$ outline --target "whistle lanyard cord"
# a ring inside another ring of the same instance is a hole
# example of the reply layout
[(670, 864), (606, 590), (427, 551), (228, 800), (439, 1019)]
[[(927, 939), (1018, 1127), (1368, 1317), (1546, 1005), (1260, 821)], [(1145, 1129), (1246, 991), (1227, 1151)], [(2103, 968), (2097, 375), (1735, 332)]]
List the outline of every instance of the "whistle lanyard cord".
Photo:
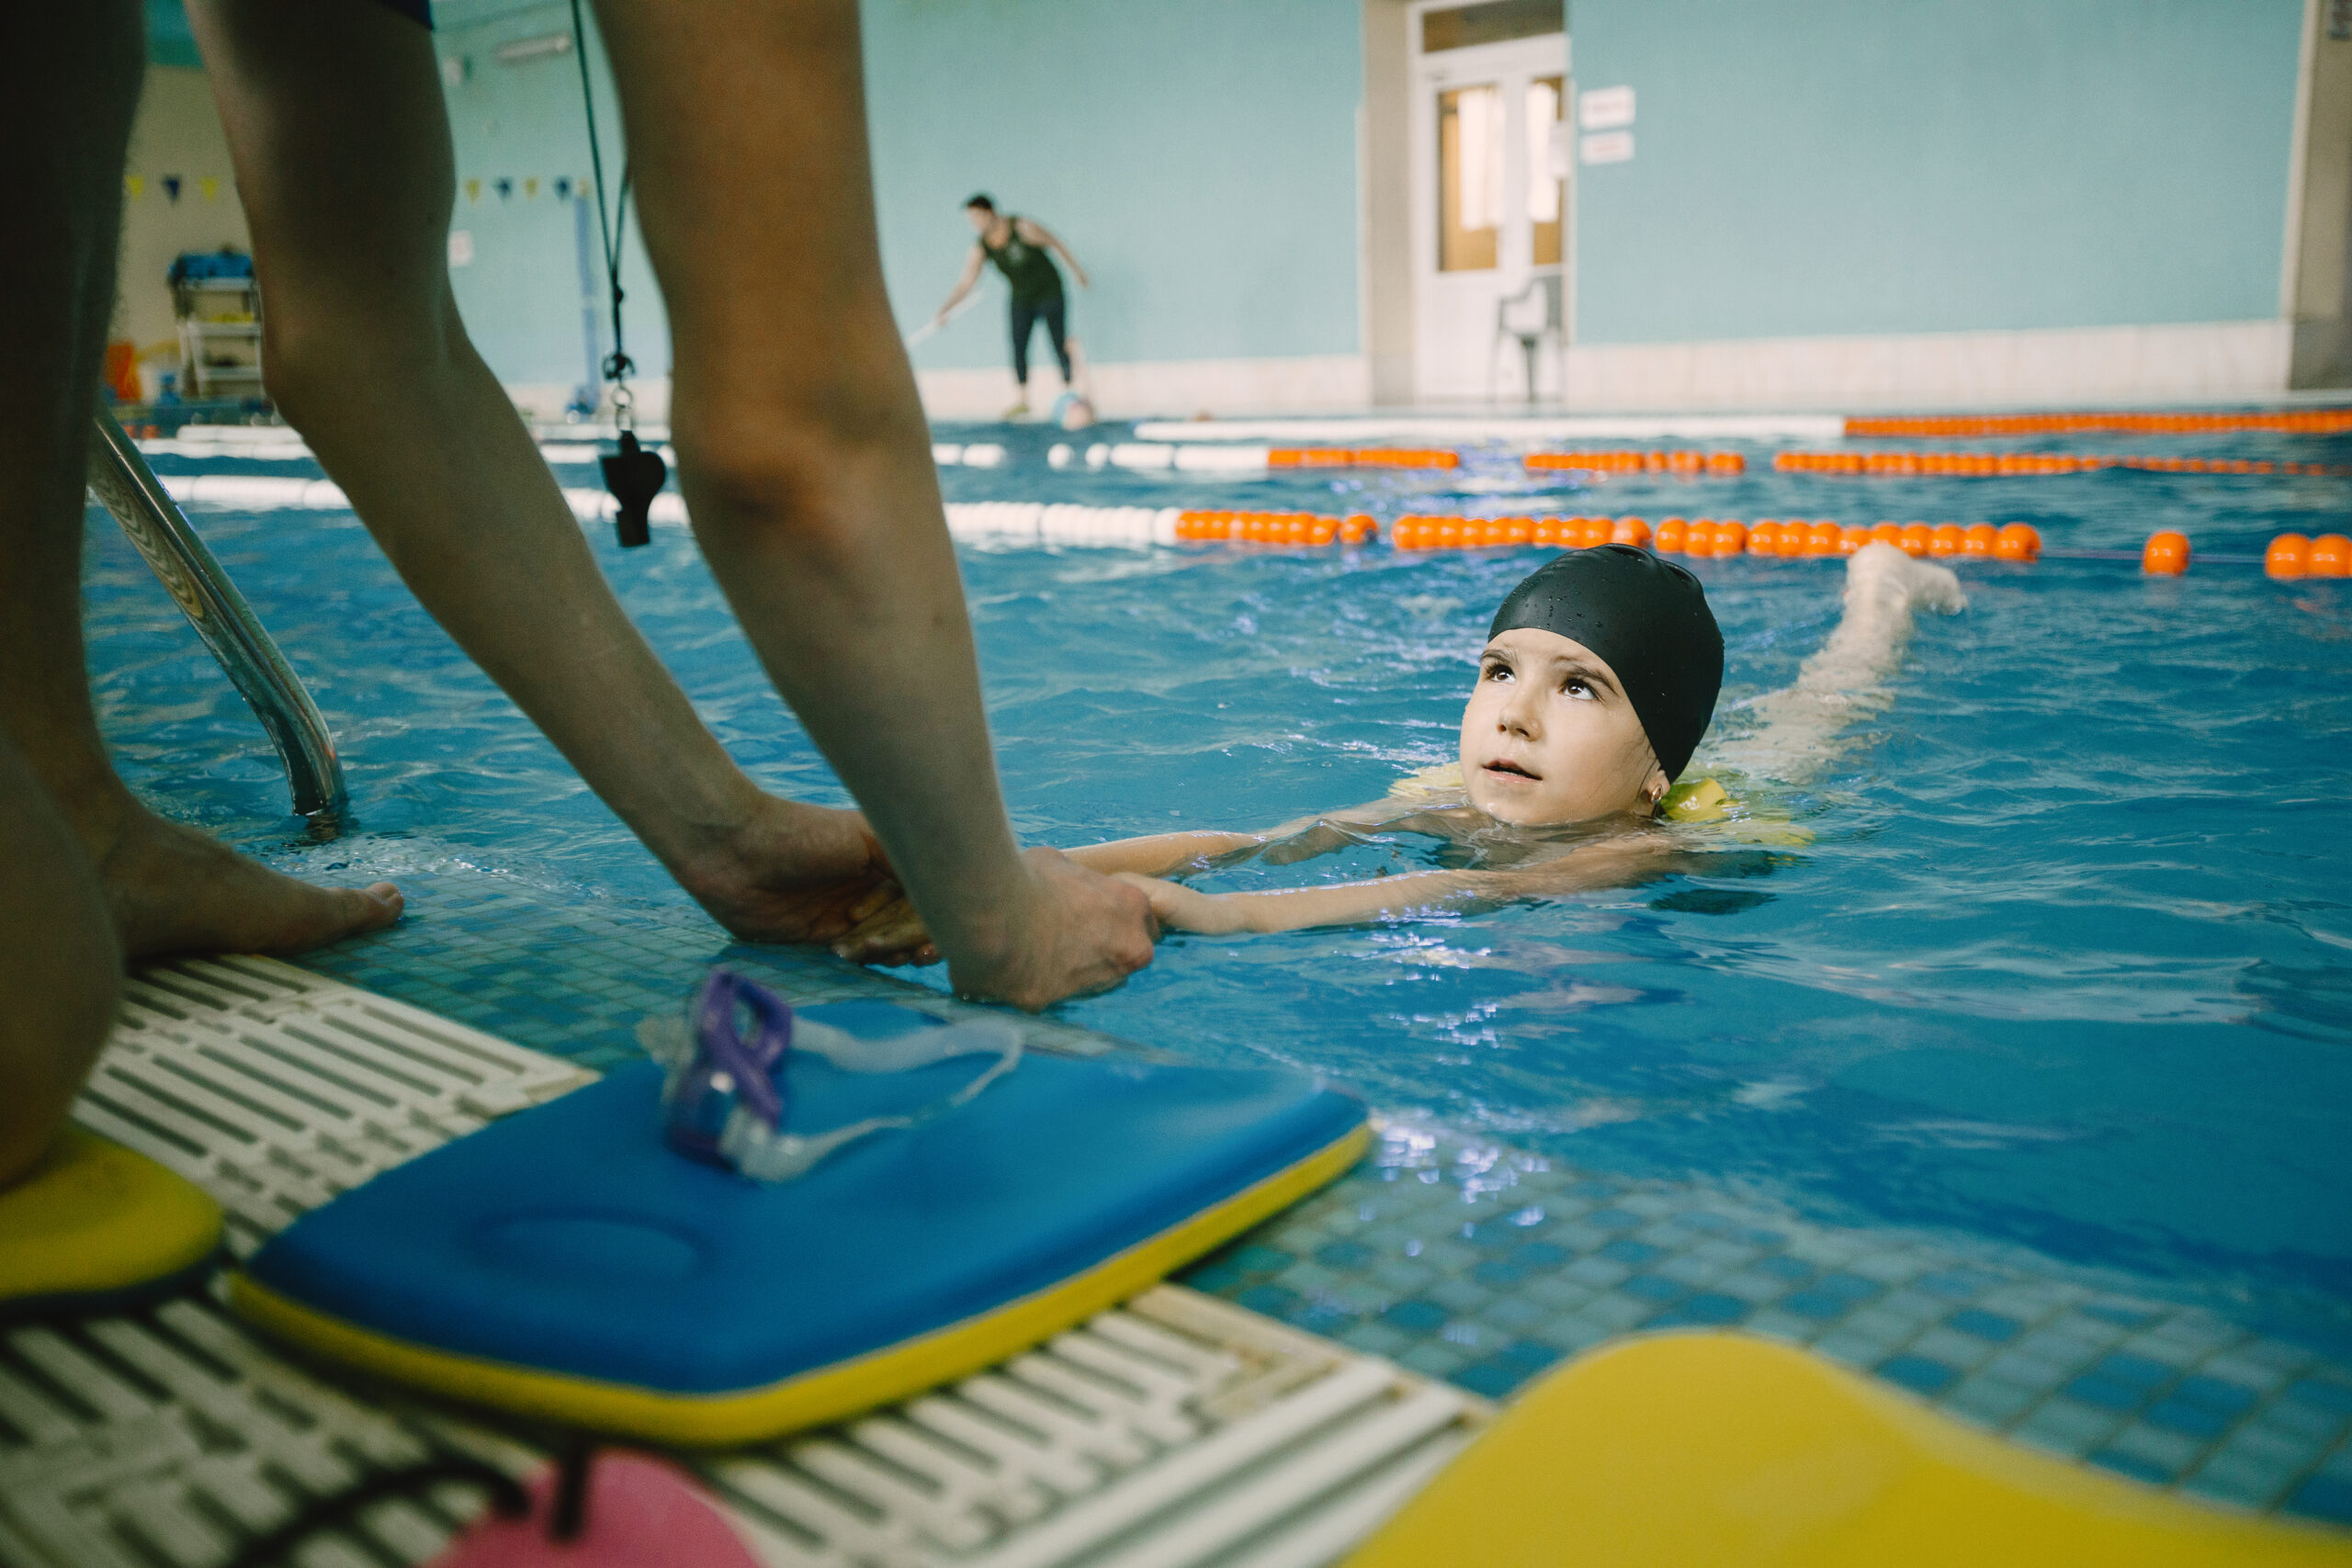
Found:
[(616, 386), (616, 414), (626, 422), (630, 400), (625, 384), (635, 366), (625, 352), (623, 327), (623, 289), (620, 283), (621, 251), (633, 171), (626, 162), (616, 195), (616, 215), (608, 216), (592, 80), (586, 49), (581, 0), (571, 0), (571, 11), (588, 130), (597, 206), (602, 254), (606, 270), (615, 351), (604, 360), (604, 377)]

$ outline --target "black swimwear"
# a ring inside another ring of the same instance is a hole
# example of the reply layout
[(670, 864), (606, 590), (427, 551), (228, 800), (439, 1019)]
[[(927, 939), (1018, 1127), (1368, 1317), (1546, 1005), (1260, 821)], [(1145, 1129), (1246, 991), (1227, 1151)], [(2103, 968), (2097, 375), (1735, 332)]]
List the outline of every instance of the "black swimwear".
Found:
[(1011, 303), (1011, 327), (1013, 367), (1017, 380), (1025, 386), (1028, 371), (1028, 349), (1035, 323), (1042, 319), (1065, 386), (1072, 380), (1072, 364), (1066, 342), (1065, 299), (1058, 291), (1040, 301), (1033, 302), (1015, 295)]
[(990, 246), (984, 233), (979, 240), (984, 252), (1006, 278), (1015, 299), (1040, 305), (1049, 297), (1059, 297), (1063, 291), (1061, 276), (1046, 250), (1025, 242), (1019, 231), (1019, 220), (1016, 215), (1005, 214), (1009, 235), (1003, 246)]
[(1043, 321), (1065, 385), (1072, 379), (1072, 365), (1066, 343), (1066, 304), (1060, 273), (1046, 250), (1025, 241), (1020, 234), (1017, 216), (1005, 214), (1010, 234), (1002, 246), (990, 246), (983, 234), (980, 243), (984, 252), (1004, 276), (1012, 291), (1010, 320), (1013, 367), (1017, 380), (1025, 385), (1028, 368), (1028, 348), (1036, 322)]

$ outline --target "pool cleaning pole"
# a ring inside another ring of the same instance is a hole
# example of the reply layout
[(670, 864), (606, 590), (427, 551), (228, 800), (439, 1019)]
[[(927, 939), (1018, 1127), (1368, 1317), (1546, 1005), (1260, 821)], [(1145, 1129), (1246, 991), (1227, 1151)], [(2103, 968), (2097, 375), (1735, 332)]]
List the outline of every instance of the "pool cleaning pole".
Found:
[(312, 839), (337, 837), (347, 808), (347, 794), (333, 738), (318, 708), (263, 626), (111, 414), (102, 409), (94, 416), (97, 438), (90, 449), (86, 477), (89, 487), (118, 522), (263, 724), (282, 757), (291, 788), (294, 811), (308, 819)]

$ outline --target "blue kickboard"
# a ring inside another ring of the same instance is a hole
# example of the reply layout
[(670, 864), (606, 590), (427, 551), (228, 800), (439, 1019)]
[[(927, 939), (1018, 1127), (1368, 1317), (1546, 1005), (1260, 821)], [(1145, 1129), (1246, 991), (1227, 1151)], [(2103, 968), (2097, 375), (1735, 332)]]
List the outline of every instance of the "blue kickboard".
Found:
[[(254, 1280), (311, 1311), (420, 1348), (689, 1397), (769, 1385), (980, 1316), (1066, 1280), (1172, 1228), (1346, 1138), (1366, 1115), (1359, 1100), (1302, 1074), (1157, 1065), (1119, 1057), (1072, 1059), (1035, 1054), (975, 1100), (934, 1121), (852, 1144), (796, 1181), (766, 1186), (672, 1152), (661, 1140), (661, 1066), (637, 1063), (548, 1104), (512, 1116), (377, 1178), (295, 1222), (249, 1261)], [(788, 1066), (793, 1131), (808, 1133), (933, 1100), (970, 1079), (973, 1057), (899, 1075), (861, 1076), (798, 1053)], [(810, 1008), (807, 1015), (863, 1034), (891, 1033), (922, 1016), (883, 1003)]]

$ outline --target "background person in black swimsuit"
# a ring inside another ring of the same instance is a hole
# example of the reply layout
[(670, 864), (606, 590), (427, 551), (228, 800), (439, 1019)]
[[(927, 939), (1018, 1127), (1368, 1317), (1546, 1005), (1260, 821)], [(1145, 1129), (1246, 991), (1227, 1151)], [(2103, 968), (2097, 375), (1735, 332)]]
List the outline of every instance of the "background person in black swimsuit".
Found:
[(978, 237), (969, 253), (960, 279), (933, 319), (934, 325), (944, 325), (948, 316), (978, 283), (984, 263), (993, 262), (1004, 276), (1011, 289), (1010, 320), (1013, 372), (1017, 382), (1016, 400), (1005, 416), (1011, 419), (1027, 414), (1028, 345), (1036, 322), (1043, 320), (1066, 389), (1072, 385), (1072, 363), (1066, 334), (1065, 296), (1060, 274), (1051, 256), (1057, 253), (1082, 288), (1090, 285), (1086, 272), (1057, 237), (1032, 219), (998, 211), (989, 195), (975, 194), (964, 208)]

